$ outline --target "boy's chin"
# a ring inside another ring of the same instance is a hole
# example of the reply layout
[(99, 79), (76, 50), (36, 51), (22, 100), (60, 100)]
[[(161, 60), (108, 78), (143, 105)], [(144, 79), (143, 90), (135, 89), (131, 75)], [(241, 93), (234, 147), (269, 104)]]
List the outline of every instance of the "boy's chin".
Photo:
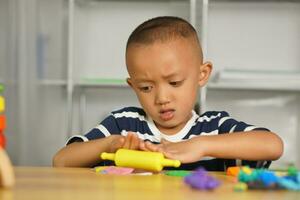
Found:
[(171, 120), (166, 122), (155, 123), (158, 128), (167, 129), (176, 129), (179, 125), (179, 123), (177, 123), (173, 121), (173, 123)]

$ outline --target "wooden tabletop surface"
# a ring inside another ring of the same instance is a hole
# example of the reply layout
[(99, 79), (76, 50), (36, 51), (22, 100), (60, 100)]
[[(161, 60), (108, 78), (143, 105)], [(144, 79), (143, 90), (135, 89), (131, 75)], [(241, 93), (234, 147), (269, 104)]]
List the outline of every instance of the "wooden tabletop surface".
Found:
[(12, 188), (5, 189), (3, 188), (0, 189), (0, 199), (3, 200), (23, 199), (21, 200), (68, 199), (72, 200), (79, 199), (107, 199), (111, 200), (116, 199), (133, 200), (137, 199), (144, 200), (177, 200), (181, 199), (188, 200), (193, 200), (228, 199), (232, 200), (237, 199), (247, 200), (260, 199), (300, 199), (300, 192), (288, 191), (258, 191), (234, 192), (232, 187), (235, 183), (235, 178), (227, 176), (222, 173), (213, 173), (211, 174), (221, 181), (222, 185), (214, 191), (202, 191), (193, 189), (186, 185), (180, 177), (173, 177), (162, 174), (157, 174), (148, 176), (132, 175), (119, 176), (115, 175), (96, 174), (93, 169), (81, 168), (68, 168), (34, 167), (15, 167), (16, 185)]

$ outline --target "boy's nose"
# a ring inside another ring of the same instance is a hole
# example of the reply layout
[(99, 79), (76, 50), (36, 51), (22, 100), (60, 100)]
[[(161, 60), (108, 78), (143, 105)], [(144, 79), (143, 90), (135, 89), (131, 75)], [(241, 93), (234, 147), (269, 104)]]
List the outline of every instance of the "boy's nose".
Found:
[(167, 91), (163, 88), (159, 88), (157, 91), (156, 96), (155, 103), (161, 105), (162, 105), (166, 104), (170, 102), (170, 99)]

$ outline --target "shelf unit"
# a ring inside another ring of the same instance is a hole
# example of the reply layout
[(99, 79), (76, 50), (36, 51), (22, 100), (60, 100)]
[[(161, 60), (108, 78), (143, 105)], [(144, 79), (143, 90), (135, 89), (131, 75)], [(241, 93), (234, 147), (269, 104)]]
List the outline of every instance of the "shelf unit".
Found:
[[(76, 40), (73, 32), (76, 30), (76, 7), (81, 7), (85, 8), (89, 3), (93, 6), (106, 1), (96, 0), (68, 0), (67, 6), (68, 10), (67, 21), (67, 38), (68, 42), (67, 51), (67, 76), (66, 80), (56, 80), (46, 79), (41, 81), (41, 85), (52, 86), (66, 86), (67, 91), (68, 123), (68, 128), (67, 133), (72, 134), (73, 98), (74, 88), (84, 88), (111, 87), (109, 88), (127, 87), (126, 81), (119, 78), (105, 78), (85, 80), (84, 79), (78, 80), (74, 79), (74, 70), (76, 70), (74, 66), (74, 51)], [(202, 88), (199, 97), (200, 107), (205, 111), (206, 103), (206, 97), (207, 89), (212, 89), (233, 90), (237, 89), (250, 90), (262, 90), (285, 91), (300, 91), (300, 76), (295, 77), (291, 81), (289, 75), (284, 74), (280, 77), (264, 76), (267, 74), (273, 72), (262, 72), (260, 71), (250, 72), (246, 70), (238, 73), (228, 70), (222, 66), (217, 66), (222, 69), (216, 72), (207, 87)], [(253, 0), (241, 1), (236, 1), (228, 0), (224, 1), (216, 0), (186, 0), (189, 4), (189, 22), (197, 28), (200, 26), (199, 34), (203, 48), (204, 58), (209, 58), (209, 39), (208, 35), (209, 29), (209, 25), (210, 9), (213, 4), (244, 3), (254, 2), (256, 3), (281, 2), (283, 1), (271, 0), (257, 1)], [(260, 81), (250, 77), (252, 76), (261, 76)], [(136, 1), (116, 1), (117, 3), (130, 2), (138, 2)], [(274, 78), (281, 80), (284, 80), (284, 83), (278, 83)], [(291, 2), (298, 2), (291, 0), (282, 3)], [(237, 78), (237, 74), (241, 75), (242, 78)], [(82, 105), (82, 100), (79, 107), (85, 107)], [(80, 95), (82, 99), (87, 98)], [(180, 2), (180, 1), (173, 0), (173, 2)], [(144, 0), (143, 2), (153, 2)], [(172, 2), (171, 0), (163, 2)], [(154, 1), (158, 3), (162, 1)]]
[[(74, 33), (76, 29), (76, 18), (75, 14), (76, 6), (83, 7), (87, 6), (87, 4), (91, 3), (95, 5), (100, 2), (106, 2), (104, 1), (84, 1), (68, 0), (68, 48), (67, 81), (50, 81), (50, 80), (41, 82), (45, 85), (66, 85), (67, 89), (68, 125), (68, 131), (67, 129), (68, 136), (72, 135), (72, 128), (73, 104), (74, 98), (73, 100), (74, 87), (79, 88), (80, 92), (83, 88), (98, 87), (127, 87), (125, 80), (125, 76), (123, 81), (119, 78), (115, 79), (113, 78), (93, 80), (86, 80), (88, 79), (74, 81), (74, 47), (76, 41), (74, 37)], [(207, 20), (208, 0), (199, 1), (195, 0), (186, 0), (189, 4), (189, 22), (197, 28), (197, 24), (202, 24), (204, 27)], [(86, 113), (85, 108), (86, 98), (83, 91), (80, 95), (80, 101), (79, 106), (82, 113)], [(205, 98), (206, 88), (201, 89), (200, 101), (204, 108)], [(205, 38), (206, 34), (205, 27), (200, 34), (201, 41), (204, 47), (207, 42)], [(197, 12), (200, 7), (202, 13), (201, 22), (198, 21), (199, 14)], [(183, 2), (174, 0), (164, 1), (162, 2)], [(139, 2), (137, 1), (116, 1), (119, 2)], [(152, 2), (150, 1), (139, 1), (142, 2)], [(80, 114), (79, 118), (82, 119), (83, 118)], [(157, 1), (157, 3), (161, 3), (161, 1)]]

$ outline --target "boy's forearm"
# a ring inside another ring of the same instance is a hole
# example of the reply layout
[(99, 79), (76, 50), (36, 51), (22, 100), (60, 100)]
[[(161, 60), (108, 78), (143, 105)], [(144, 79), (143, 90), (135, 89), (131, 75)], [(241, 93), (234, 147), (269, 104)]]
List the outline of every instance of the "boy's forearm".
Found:
[(210, 136), (201, 136), (197, 138), (201, 140), (200, 144), (205, 146), (203, 147), (204, 155), (219, 158), (237, 159), (248, 160), (276, 160), (282, 155), (283, 151), (283, 143), (281, 139), (275, 134), (270, 132), (264, 131), (250, 131), (248, 132), (235, 133)]
[(108, 138), (104, 138), (90, 141), (86, 142), (76, 142), (66, 146), (57, 153), (56, 154), (53, 159), (53, 166), (56, 167), (90, 167), (96, 164), (100, 161), (100, 154), (105, 151), (108, 151), (110, 143), (111, 143), (111, 137), (106, 137)]

